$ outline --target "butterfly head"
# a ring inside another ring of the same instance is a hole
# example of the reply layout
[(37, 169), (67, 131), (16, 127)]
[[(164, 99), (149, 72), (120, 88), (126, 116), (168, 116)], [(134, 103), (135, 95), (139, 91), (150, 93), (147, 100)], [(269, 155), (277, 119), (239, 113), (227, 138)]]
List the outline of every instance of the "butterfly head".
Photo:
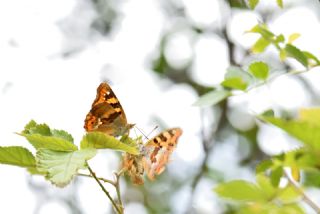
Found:
[(126, 124), (125, 126), (121, 127), (119, 127), (117, 133), (116, 131), (115, 136), (120, 136), (129, 135), (130, 128), (131, 129), (136, 125), (134, 124)]

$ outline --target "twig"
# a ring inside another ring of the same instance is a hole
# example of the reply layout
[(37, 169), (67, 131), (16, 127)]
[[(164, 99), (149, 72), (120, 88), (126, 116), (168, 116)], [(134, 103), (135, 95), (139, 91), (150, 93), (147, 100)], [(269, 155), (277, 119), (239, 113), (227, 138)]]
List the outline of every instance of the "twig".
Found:
[(119, 179), (121, 175), (121, 171), (120, 173), (114, 173), (116, 177), (116, 181), (114, 186), (115, 186), (117, 194), (119, 206), (122, 212), (123, 212), (124, 208), (122, 202), (121, 196), (120, 185), (119, 183), (120, 179)]
[[(97, 177), (98, 179), (106, 183), (108, 183), (114, 186), (116, 186), (115, 182), (111, 180), (100, 177)], [(93, 178), (93, 176), (91, 175), (80, 173), (79, 173), (76, 175), (86, 177)]]
[(123, 213), (121, 208), (119, 208), (119, 207), (112, 198), (108, 191), (105, 188), (100, 181), (88, 164), (87, 162), (88, 171), (89, 170), (92, 177), (96, 180), (98, 184), (101, 188), (103, 191), (107, 196), (111, 202), (114, 208), (117, 212), (118, 214), (122, 214)]
[(301, 194), (302, 198), (303, 201), (307, 204), (313, 209), (317, 212), (316, 213), (320, 214), (320, 207), (308, 197), (305, 193), (296, 183), (296, 182), (291, 179), (289, 174), (286, 172), (284, 173), (290, 184), (291, 185), (292, 185), (297, 192), (297, 193)]

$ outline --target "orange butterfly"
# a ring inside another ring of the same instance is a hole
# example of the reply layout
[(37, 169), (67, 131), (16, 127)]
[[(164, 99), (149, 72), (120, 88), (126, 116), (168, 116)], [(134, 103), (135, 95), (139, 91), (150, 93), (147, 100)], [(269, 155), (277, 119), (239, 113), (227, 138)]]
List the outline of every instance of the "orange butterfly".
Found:
[(105, 83), (101, 83), (97, 89), (97, 94), (91, 109), (87, 115), (85, 121), (84, 127), (86, 131), (100, 131), (113, 136), (121, 136), (128, 133), (130, 129), (135, 125), (133, 124), (128, 124), (125, 113), (121, 105), (116, 96), (109, 85)]
[[(144, 184), (143, 176), (145, 171), (150, 180), (154, 180), (155, 176), (160, 174), (164, 171), (165, 167), (169, 160), (171, 154), (177, 143), (178, 139), (182, 135), (182, 130), (179, 128), (173, 128), (162, 132), (152, 139), (148, 141), (145, 145), (141, 146), (141, 153), (138, 155), (134, 155), (126, 153), (123, 158), (123, 169), (129, 174), (134, 184)], [(135, 124), (128, 124), (124, 111), (119, 101), (109, 85), (105, 82), (98, 85), (96, 97), (89, 112), (86, 116), (84, 127), (86, 131), (99, 131), (115, 137), (126, 135)]]
[(128, 174), (131, 178), (132, 182), (136, 184), (144, 184), (143, 176), (145, 171), (150, 180), (154, 180), (155, 176), (161, 174), (165, 169), (165, 165), (167, 164), (172, 153), (177, 144), (178, 139), (182, 134), (182, 130), (179, 128), (173, 128), (162, 132), (152, 139), (147, 142), (143, 147), (140, 155), (133, 155), (126, 153), (123, 158), (123, 168)]

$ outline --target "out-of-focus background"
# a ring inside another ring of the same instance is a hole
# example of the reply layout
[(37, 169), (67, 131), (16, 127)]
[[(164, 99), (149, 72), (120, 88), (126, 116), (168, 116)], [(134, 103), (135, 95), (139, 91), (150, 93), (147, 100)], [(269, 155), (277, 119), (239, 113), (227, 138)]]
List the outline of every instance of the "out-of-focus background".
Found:
[[(302, 35), (294, 44), (320, 57), (318, 41), (320, 37), (320, 4), (318, 0), (284, 0), (284, 9), (278, 8), (276, 1), (262, 0), (254, 11), (248, 9), (242, 0), (168, 0), (164, 1), (144, 0), (40, 0), (19, 1), (13, 0), (0, 2), (0, 119), (0, 146), (20, 145), (33, 150), (26, 140), (13, 133), (21, 131), (26, 123), (33, 118), (39, 123), (46, 123), (52, 128), (68, 130), (78, 143), (84, 134), (83, 121), (95, 97), (97, 87), (101, 81), (108, 81), (121, 102), (129, 121), (148, 134), (155, 126), (159, 127), (151, 136), (168, 127), (181, 127), (184, 132), (167, 170), (153, 182), (148, 182), (143, 186), (133, 186), (128, 180), (122, 179), (121, 185), (127, 213), (231, 213), (232, 208), (216, 196), (212, 190), (216, 183), (236, 179), (254, 180), (254, 165), (268, 156), (296, 147), (298, 143), (276, 128), (259, 123), (254, 119), (254, 115), (270, 108), (292, 113), (301, 107), (319, 104), (320, 82), (319, 68), (302, 75), (280, 77), (265, 86), (246, 94), (233, 97), (215, 107), (201, 108), (192, 106), (198, 97), (222, 81), (227, 68), (232, 65), (245, 66), (257, 58), (272, 64), (272, 72), (281, 72), (288, 68), (279, 61), (276, 50), (270, 48), (263, 54), (251, 55), (249, 49), (258, 37), (244, 32), (260, 22), (266, 22), (273, 32), (287, 36), (296, 32)], [(49, 214), (53, 213), (100, 214), (112, 213), (110, 203), (95, 182), (88, 178), (78, 178), (64, 189), (56, 188), (41, 177), (32, 177), (23, 169), (5, 165), (0, 165), (0, 191), (1, 213), (10, 214), (20, 213)], [(112, 173), (118, 169), (121, 155), (112, 151), (101, 151), (90, 163), (100, 177), (112, 178)], [(309, 190), (316, 201), (320, 201), (319, 190)], [(291, 69), (302, 69), (293, 61), (287, 61)]]

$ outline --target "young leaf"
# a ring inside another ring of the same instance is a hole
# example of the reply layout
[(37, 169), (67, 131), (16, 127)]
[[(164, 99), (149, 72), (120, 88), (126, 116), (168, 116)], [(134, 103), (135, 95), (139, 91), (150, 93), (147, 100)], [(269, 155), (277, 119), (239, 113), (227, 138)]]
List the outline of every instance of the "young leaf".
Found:
[(37, 150), (42, 148), (54, 150), (59, 151), (73, 151), (77, 150), (77, 146), (76, 146), (72, 143), (70, 141), (66, 140), (63, 138), (50, 136), (46, 136), (38, 134), (19, 134), (22, 136), (26, 137), (26, 138)]
[(254, 33), (259, 33), (262, 37), (269, 41), (274, 41), (275, 37), (275, 35), (268, 29), (266, 25), (262, 24), (258, 24), (252, 28), (252, 29), (248, 31)]
[(133, 147), (127, 144), (123, 143), (112, 136), (99, 132), (90, 132), (85, 135), (82, 140), (80, 144), (81, 149), (87, 148), (106, 149), (110, 149), (124, 151), (135, 155), (139, 154), (139, 152), (136, 147)]
[(262, 37), (258, 39), (255, 43), (251, 49), (252, 52), (257, 54), (258, 53), (262, 53), (271, 43), (271, 42)]
[(224, 86), (232, 88), (241, 90), (245, 90), (249, 84), (250, 85), (253, 81), (253, 79), (251, 75), (247, 72), (240, 68), (241, 67), (230, 66), (227, 70), (226, 74), (225, 75), (225, 79), (222, 83)]
[(256, 167), (256, 172), (257, 174), (260, 173), (264, 172), (272, 166), (273, 164), (272, 160), (263, 160), (265, 161), (261, 161)]
[(303, 53), (307, 58), (309, 63), (313, 66), (318, 66), (320, 65), (320, 61), (319, 60), (316, 56), (309, 52), (305, 51), (303, 51)]
[(287, 44), (285, 47), (286, 54), (291, 57), (295, 59), (300, 62), (303, 66), (308, 67), (308, 62), (306, 57), (301, 50), (300, 50), (296, 47), (290, 44)]
[(285, 38), (283, 34), (279, 34), (281, 35), (276, 36), (275, 43), (281, 43), (285, 42)]
[(243, 180), (235, 180), (227, 183), (223, 183), (217, 186), (214, 190), (220, 197), (228, 198), (233, 200), (247, 202), (252, 202), (261, 201), (265, 200), (265, 196), (262, 190), (254, 184)]
[(289, 44), (293, 43), (294, 41), (300, 37), (300, 34), (298, 33), (294, 33), (290, 35), (288, 41)]
[(39, 149), (36, 156), (37, 165), (37, 169), (41, 172), (46, 173), (46, 178), (52, 182), (55, 185), (59, 187), (63, 187), (70, 183), (70, 182), (76, 174), (79, 169), (84, 169), (86, 166), (86, 161), (90, 159), (96, 155), (96, 149), (85, 149), (76, 151), (68, 152), (58, 151), (54, 151), (46, 149)]
[(15, 146), (10, 146), (8, 147), (0, 147), (0, 163), (2, 164), (6, 164), (18, 166), (23, 167), (35, 167), (35, 159), (32, 153), (27, 149), (23, 147)]
[(262, 174), (258, 174), (256, 177), (256, 179), (258, 186), (262, 189), (264, 193), (266, 198), (271, 199), (274, 197), (277, 190), (277, 188), (275, 188), (271, 183), (271, 179), (266, 176)]
[(280, 8), (283, 8), (283, 0), (277, 0), (277, 3)]
[(193, 105), (195, 106), (199, 106), (201, 107), (214, 105), (218, 103), (223, 100), (232, 95), (230, 91), (224, 90), (216, 90), (207, 93), (201, 96)]
[(248, 83), (245, 82), (242, 78), (238, 77), (232, 77), (234, 78), (229, 78), (225, 80), (221, 83), (222, 86), (234, 89), (243, 90), (247, 89)]
[(267, 78), (269, 74), (269, 67), (266, 63), (262, 62), (255, 62), (250, 64), (249, 69), (250, 73), (252, 73), (256, 78), (264, 80), (267, 79)]
[(278, 187), (280, 182), (280, 180), (283, 175), (283, 168), (284, 167), (280, 166), (276, 168), (271, 171), (271, 177), (270, 175), (272, 185), (275, 187)]
[(259, 0), (249, 0), (248, 3), (249, 3), (249, 7), (252, 9), (254, 9), (259, 2)]
[(299, 119), (316, 125), (320, 125), (320, 108), (303, 108), (299, 110)]
[(286, 59), (287, 55), (285, 49), (280, 49), (279, 53), (279, 57), (281, 61), (284, 61)]
[(283, 202), (285, 203), (289, 203), (297, 200), (301, 195), (292, 185), (289, 185), (279, 191), (279, 193), (277, 197), (279, 199)]

